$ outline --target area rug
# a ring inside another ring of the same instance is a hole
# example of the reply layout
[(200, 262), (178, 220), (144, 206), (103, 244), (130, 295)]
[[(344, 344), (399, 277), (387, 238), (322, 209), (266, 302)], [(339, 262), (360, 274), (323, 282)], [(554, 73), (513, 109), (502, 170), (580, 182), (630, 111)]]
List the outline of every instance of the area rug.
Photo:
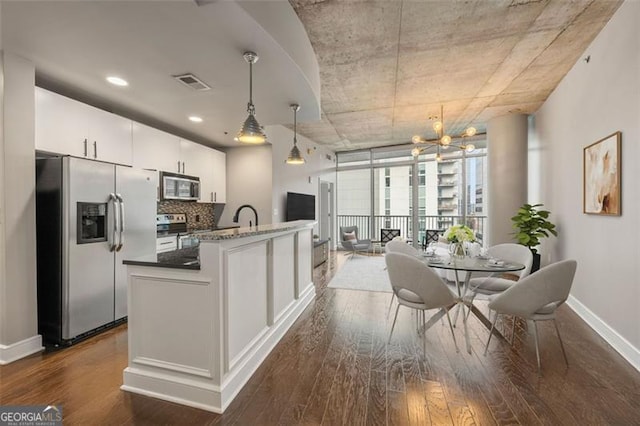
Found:
[(388, 274), (385, 268), (384, 256), (362, 256), (358, 255), (347, 260), (343, 266), (336, 274), (330, 282), (328, 286), (330, 288), (383, 292), (392, 292)]

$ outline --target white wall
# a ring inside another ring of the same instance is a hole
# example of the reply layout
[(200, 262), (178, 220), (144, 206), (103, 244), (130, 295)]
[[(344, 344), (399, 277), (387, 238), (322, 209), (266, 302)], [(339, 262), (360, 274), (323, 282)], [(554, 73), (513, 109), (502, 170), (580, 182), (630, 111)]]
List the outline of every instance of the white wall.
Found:
[[(227, 195), (225, 208), (219, 223), (220, 227), (236, 225), (232, 222), (233, 215), (239, 205), (252, 204), (258, 211), (260, 224), (264, 224), (284, 222), (286, 217), (286, 192), (295, 192), (316, 195), (316, 218), (319, 214), (318, 194), (321, 180), (335, 183), (335, 154), (298, 134), (298, 145), (307, 163), (300, 165), (289, 165), (285, 162), (293, 143), (293, 132), (282, 125), (266, 126), (265, 131), (271, 144), (256, 146), (243, 146), (227, 150)], [(241, 212), (239, 225), (248, 227), (248, 221), (254, 218), (250, 210), (246, 209)], [(318, 233), (317, 225), (314, 232)], [(310, 148), (311, 154), (307, 153)]]
[(0, 295), (0, 363), (6, 362), (41, 349), (41, 341), (37, 333), (35, 206), (35, 94), (35, 69), (33, 64), (20, 57), (3, 51), (1, 56), (2, 72), (0, 101), (2, 108), (0, 152), (0, 219)]
[[(306, 162), (302, 165), (291, 165), (284, 163), (293, 145), (293, 131), (281, 125), (267, 126), (265, 130), (272, 145), (272, 164), (273, 170), (272, 203), (273, 208), (272, 217), (274, 223), (286, 221), (286, 192), (293, 192), (316, 195), (316, 218), (319, 217), (319, 201), (318, 197), (320, 180), (335, 183), (335, 154), (331, 151), (298, 134), (298, 146)], [(317, 225), (314, 232), (318, 232)]]
[(226, 205), (218, 226), (222, 227), (235, 225), (248, 226), (250, 220), (254, 223), (253, 212), (249, 209), (245, 209), (241, 212), (238, 224), (232, 223), (232, 218), (237, 208), (244, 204), (249, 204), (257, 209), (260, 225), (272, 223), (271, 217), (272, 201), (272, 149), (270, 144), (256, 146), (242, 146), (226, 150), (226, 168), (227, 172)]
[[(640, 370), (640, 308), (640, 269), (640, 199), (638, 195), (640, 144), (640, 25), (640, 2), (627, 0), (581, 57), (590, 56), (590, 61), (579, 60), (534, 117), (530, 134), (529, 202), (543, 202), (551, 211), (559, 232), (558, 239), (552, 238), (545, 243), (543, 263), (572, 257), (579, 262), (570, 305)], [(622, 131), (622, 215), (617, 218), (582, 214), (582, 174), (583, 148), (616, 131)]]
[[(5, 225), (4, 214), (5, 203), (4, 188), (4, 164), (5, 160), (4, 151), (4, 132), (0, 130), (0, 345), (5, 342), (6, 315), (5, 310), (6, 299), (5, 294), (5, 288), (6, 282), (4, 274), (6, 261), (5, 254), (5, 237), (4, 229)], [(2, 2), (0, 2), (0, 129), (4, 129), (4, 69), (2, 35)]]

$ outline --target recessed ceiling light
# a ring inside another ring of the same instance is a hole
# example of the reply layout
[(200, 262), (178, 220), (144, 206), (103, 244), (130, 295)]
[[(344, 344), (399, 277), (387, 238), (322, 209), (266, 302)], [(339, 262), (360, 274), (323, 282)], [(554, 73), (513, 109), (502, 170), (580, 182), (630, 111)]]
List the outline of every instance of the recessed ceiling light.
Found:
[(114, 76), (110, 76), (106, 78), (107, 81), (112, 84), (118, 86), (123, 86), (121, 87), (128, 86), (129, 83), (125, 80), (119, 77)]
[(189, 120), (196, 123), (200, 123), (204, 121), (203, 120), (201, 117), (197, 116), (188, 116)]

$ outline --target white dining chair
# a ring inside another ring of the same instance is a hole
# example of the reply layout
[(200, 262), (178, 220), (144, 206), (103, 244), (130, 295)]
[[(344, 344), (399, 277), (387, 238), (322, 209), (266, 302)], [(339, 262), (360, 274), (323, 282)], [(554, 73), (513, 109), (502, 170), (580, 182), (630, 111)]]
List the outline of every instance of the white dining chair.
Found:
[[(400, 306), (404, 306), (421, 312), (424, 324), (425, 311), (439, 308), (446, 313), (455, 346), (458, 352), (458, 348), (449, 314), (448, 308), (456, 302), (454, 295), (438, 275), (422, 261), (416, 257), (401, 253), (386, 253), (385, 260), (393, 291), (397, 299), (398, 303), (388, 340), (390, 342), (397, 319)], [(426, 337), (423, 336), (423, 350), (426, 354)]]
[(409, 255), (416, 257), (420, 257), (421, 255), (419, 251), (409, 244), (403, 241), (399, 240), (391, 240), (385, 244), (385, 253), (395, 252), (397, 253), (401, 253)]
[[(487, 251), (487, 255), (492, 258), (509, 262), (520, 263), (526, 267), (522, 270), (514, 273), (516, 279), (520, 280), (529, 275), (533, 261), (533, 255), (530, 249), (523, 245), (510, 243), (506, 243), (490, 247)], [(516, 281), (500, 277), (492, 276), (476, 277), (471, 279), (469, 283), (469, 289), (472, 293), (490, 295), (502, 292), (514, 285)]]
[[(401, 253), (416, 257), (417, 258), (421, 256), (419, 251), (410, 245), (405, 242), (401, 240), (392, 240), (385, 244), (385, 255), (389, 253)], [(387, 318), (389, 317), (393, 304), (395, 298), (395, 294), (393, 294), (390, 303), (387, 313)]]
[[(478, 294), (490, 296), (504, 291), (512, 286), (518, 281), (529, 275), (533, 261), (533, 255), (530, 249), (523, 245), (510, 243), (505, 243), (490, 247), (487, 251), (487, 255), (492, 258), (510, 262), (519, 263), (525, 266), (521, 271), (511, 273), (516, 280), (497, 276), (483, 276), (470, 278), (468, 292), (465, 297), (471, 305)], [(512, 344), (515, 330), (516, 319), (514, 318), (512, 323), (511, 338)], [(471, 313), (470, 304), (467, 316)]]
[(506, 314), (533, 321), (533, 326), (538, 371), (540, 375), (541, 369), (537, 324), (538, 321), (553, 320), (565, 361), (568, 367), (568, 361), (559, 330), (555, 318), (555, 312), (568, 298), (578, 263), (574, 260), (565, 260), (550, 265), (524, 278), (503, 292), (490, 297), (489, 308), (496, 312), (485, 348), (486, 355), (498, 316)]

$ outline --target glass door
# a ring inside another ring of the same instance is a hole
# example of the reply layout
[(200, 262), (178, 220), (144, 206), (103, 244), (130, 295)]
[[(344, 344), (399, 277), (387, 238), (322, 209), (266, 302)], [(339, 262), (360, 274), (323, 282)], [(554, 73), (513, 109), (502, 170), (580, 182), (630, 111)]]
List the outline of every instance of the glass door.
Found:
[(374, 194), (373, 212), (374, 222), (373, 239), (386, 242), (387, 236), (398, 235), (408, 241), (413, 241), (413, 222), (412, 218), (413, 212), (413, 166), (408, 164), (403, 166), (394, 166), (378, 167), (373, 170)]
[(358, 239), (376, 239), (371, 236), (371, 171), (367, 169), (339, 171), (337, 174), (338, 220), (338, 243), (342, 238), (340, 231), (340, 227), (353, 226), (358, 226)]

